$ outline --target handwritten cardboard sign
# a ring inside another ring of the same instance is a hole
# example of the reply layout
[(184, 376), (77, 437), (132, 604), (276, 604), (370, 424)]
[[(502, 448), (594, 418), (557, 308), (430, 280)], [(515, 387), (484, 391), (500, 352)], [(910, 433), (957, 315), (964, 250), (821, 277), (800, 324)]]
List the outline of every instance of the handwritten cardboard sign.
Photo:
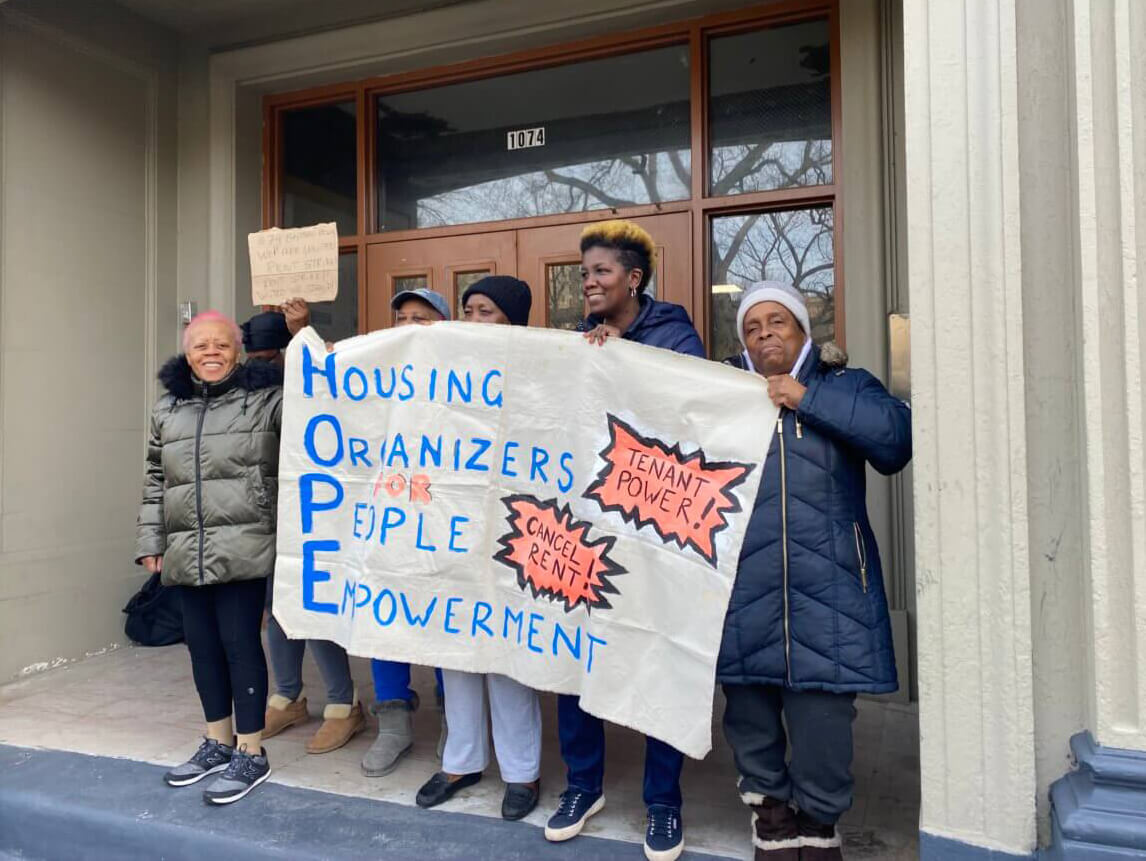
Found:
[(338, 280), (338, 238), (335, 223), (324, 223), (307, 227), (286, 229), (274, 228), (248, 234), (248, 244), (251, 267), (252, 303), (256, 305), (277, 305), (289, 299), (298, 298), (316, 302), (333, 300), (337, 296)]
[(460, 323), (396, 328), (343, 341), (329, 355), (313, 330), (302, 331), (287, 350), (281, 458), (274, 610), (289, 636), (334, 640), (356, 654), (466, 671), (503, 673), (539, 690), (579, 694), (587, 711), (662, 739), (695, 758), (709, 751), (716, 658), (737, 561), (777, 415), (761, 378), (723, 366), (621, 341), (595, 347), (574, 333)]

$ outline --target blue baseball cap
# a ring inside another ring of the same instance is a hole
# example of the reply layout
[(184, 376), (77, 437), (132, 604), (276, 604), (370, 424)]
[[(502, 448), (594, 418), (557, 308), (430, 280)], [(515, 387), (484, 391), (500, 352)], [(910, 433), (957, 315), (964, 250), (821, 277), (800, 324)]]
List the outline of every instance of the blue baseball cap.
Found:
[(410, 299), (416, 299), (423, 302), (431, 307), (441, 315), (444, 320), (450, 320), (451, 316), (447, 300), (439, 293), (427, 288), (416, 289), (399, 291), (391, 301), (391, 308), (396, 311), (402, 303)]

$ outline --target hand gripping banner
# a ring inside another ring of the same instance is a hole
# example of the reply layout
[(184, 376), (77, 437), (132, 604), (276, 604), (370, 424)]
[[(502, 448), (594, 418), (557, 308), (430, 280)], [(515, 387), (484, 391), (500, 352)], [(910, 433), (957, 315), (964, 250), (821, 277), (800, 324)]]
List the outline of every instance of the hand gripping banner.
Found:
[(340, 342), (330, 354), (312, 329), (299, 333), (287, 351), (280, 467), (274, 613), (290, 637), (333, 640), (353, 654), (465, 671), (502, 673), (539, 690), (580, 694), (582, 708), (602, 718), (640, 730), (698, 758), (709, 751), (716, 661), (736, 565), (777, 416), (761, 378), (722, 365), (618, 340), (596, 347), (571, 332), (440, 322), (386, 330)]

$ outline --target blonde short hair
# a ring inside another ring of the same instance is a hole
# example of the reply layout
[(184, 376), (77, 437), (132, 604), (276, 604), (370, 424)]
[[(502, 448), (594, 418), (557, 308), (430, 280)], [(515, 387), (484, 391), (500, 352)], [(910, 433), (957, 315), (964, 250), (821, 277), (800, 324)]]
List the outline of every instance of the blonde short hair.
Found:
[(643, 292), (649, 281), (656, 263), (657, 253), (654, 241), (647, 231), (632, 221), (617, 219), (590, 224), (581, 233), (580, 248), (582, 254), (594, 247), (602, 247), (616, 251), (620, 262), (627, 270), (640, 269), (643, 275), (637, 290)]

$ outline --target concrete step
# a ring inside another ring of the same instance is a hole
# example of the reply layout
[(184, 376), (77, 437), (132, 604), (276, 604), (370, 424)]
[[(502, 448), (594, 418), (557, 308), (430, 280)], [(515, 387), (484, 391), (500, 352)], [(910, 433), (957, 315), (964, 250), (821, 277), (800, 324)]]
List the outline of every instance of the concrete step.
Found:
[[(461, 859), (511, 861), (531, 859), (635, 859), (644, 858), (641, 845), (583, 835), (565, 844), (549, 844), (536, 826), (469, 814), (424, 810), (397, 804), (277, 785), (273, 777), (241, 802), (225, 807), (210, 807), (201, 800), (201, 786), (173, 789), (162, 784), (163, 767), (130, 760), (0, 745), (0, 858), (128, 861), (135, 859), (174, 861), (236, 861), (346, 859)], [(713, 859), (719, 856), (686, 853), (682, 858)]]

